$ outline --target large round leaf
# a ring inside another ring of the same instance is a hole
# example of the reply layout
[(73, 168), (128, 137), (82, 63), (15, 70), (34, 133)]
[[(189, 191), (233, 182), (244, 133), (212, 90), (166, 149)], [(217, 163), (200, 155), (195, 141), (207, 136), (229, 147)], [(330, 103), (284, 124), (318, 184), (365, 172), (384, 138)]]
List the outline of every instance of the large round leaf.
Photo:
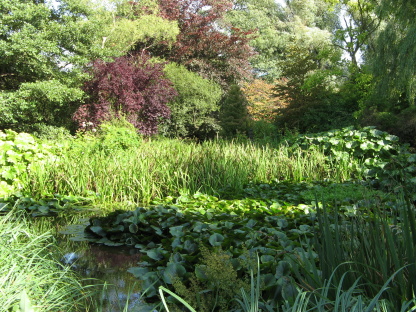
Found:
[(172, 279), (175, 277), (183, 277), (181, 276), (185, 275), (186, 271), (185, 267), (178, 263), (169, 263), (163, 273), (163, 278), (164, 282), (168, 284), (172, 284)]
[(209, 241), (212, 246), (221, 246), (221, 245), (224, 240), (224, 236), (218, 233), (215, 233), (210, 236)]

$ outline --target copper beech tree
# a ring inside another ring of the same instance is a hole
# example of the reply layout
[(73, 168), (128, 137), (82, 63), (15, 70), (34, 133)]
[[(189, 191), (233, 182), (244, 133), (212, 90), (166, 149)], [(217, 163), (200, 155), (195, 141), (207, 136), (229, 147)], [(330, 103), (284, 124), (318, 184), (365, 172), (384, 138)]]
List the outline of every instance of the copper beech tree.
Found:
[(80, 125), (83, 123), (95, 126), (108, 119), (122, 115), (137, 128), (139, 132), (145, 135), (150, 135), (157, 132), (159, 123), (170, 116), (170, 111), (166, 104), (175, 97), (177, 93), (169, 80), (165, 78), (163, 70), (165, 64), (149, 62), (149, 57), (145, 55), (131, 55), (115, 58), (114, 62), (105, 62), (101, 60), (93, 61), (90, 71), (92, 75), (92, 79), (86, 82), (83, 89), (90, 95), (90, 100), (87, 104), (80, 106), (74, 115), (74, 120)]

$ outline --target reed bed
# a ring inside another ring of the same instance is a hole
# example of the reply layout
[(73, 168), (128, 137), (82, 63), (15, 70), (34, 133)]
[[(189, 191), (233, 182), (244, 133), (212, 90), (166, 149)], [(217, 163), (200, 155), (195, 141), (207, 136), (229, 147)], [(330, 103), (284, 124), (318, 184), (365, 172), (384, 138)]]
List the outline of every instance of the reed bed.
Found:
[(283, 145), (277, 148), (266, 146), (259, 147), (250, 142), (242, 143), (222, 141), (211, 141), (200, 143), (161, 139), (145, 141), (133, 148), (123, 149), (100, 148), (97, 144), (73, 144), (63, 150), (58, 158), (32, 165), (23, 191), (40, 197), (46, 194), (98, 195), (100, 203), (118, 202), (147, 204), (156, 198), (187, 193), (191, 194), (199, 191), (209, 194), (217, 194), (226, 188), (230, 190), (241, 190), (248, 182), (265, 183), (275, 180), (309, 181), (329, 179), (340, 181), (350, 178), (354, 173), (349, 164), (352, 160), (342, 163), (330, 163), (320, 150), (294, 151)]

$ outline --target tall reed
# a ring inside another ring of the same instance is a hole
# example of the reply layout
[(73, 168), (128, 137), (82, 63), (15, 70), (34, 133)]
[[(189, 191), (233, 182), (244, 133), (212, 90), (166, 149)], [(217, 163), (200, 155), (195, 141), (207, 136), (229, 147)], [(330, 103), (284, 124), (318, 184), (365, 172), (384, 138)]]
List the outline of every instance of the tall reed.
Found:
[[(373, 202), (372, 208), (358, 209), (356, 216), (345, 217), (336, 210), (330, 213), (324, 204), (322, 210), (318, 208), (318, 229), (311, 243), (318, 256), (318, 267), (313, 259), (312, 252), (307, 255), (303, 255), (299, 261), (302, 269), (296, 275), (302, 282), (305, 288), (311, 290), (322, 287), (325, 280), (331, 279), (335, 284), (340, 285), (341, 281), (345, 289), (353, 286), (358, 279), (362, 280), (361, 288), (363, 295), (369, 298), (374, 297), (385, 282), (393, 276), (388, 287), (382, 295), (390, 304), (389, 311), (400, 311), (403, 302), (413, 300), (416, 290), (416, 218), (415, 207), (405, 198), (400, 198), (394, 203), (379, 205)], [(335, 297), (335, 290), (329, 292), (329, 296)]]
[(110, 150), (98, 149), (92, 144), (63, 150), (60, 157), (49, 161), (32, 165), (24, 191), (36, 197), (46, 193), (70, 194), (74, 195), (99, 194), (101, 202), (114, 202), (149, 203), (152, 199), (182, 193), (194, 193), (198, 191), (210, 194), (214, 194), (226, 187), (240, 191), (248, 182), (265, 183), (277, 179), (294, 181), (332, 179), (341, 180), (349, 177), (354, 173), (352, 169), (328, 162), (325, 156), (319, 150), (299, 151), (294, 152), (284, 146), (273, 148), (266, 146), (259, 147), (254, 144), (219, 141), (212, 141), (201, 143), (162, 139), (161, 140), (145, 141), (135, 148)]

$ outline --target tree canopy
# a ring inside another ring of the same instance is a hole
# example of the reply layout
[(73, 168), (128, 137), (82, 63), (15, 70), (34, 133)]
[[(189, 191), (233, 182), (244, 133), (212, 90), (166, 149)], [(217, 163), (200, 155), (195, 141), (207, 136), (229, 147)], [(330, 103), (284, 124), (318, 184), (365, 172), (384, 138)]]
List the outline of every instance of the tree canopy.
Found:
[[(34, 124), (66, 127), (74, 131), (82, 122), (98, 124), (112, 116), (123, 115), (131, 121), (142, 134), (154, 134), (159, 128), (167, 136), (197, 136), (220, 131), (220, 125), (227, 127), (232, 124), (231, 120), (244, 120), (245, 130), (230, 127), (221, 133), (243, 133), (256, 121), (276, 122), (277, 128), (292, 127), (301, 131), (315, 131), (333, 127), (343, 122), (361, 124), (374, 124), (386, 130), (409, 134), (416, 128), (414, 99), (416, 90), (414, 61), (415, 39), (414, 5), (410, 1), (374, 0), (286, 0), (283, 5), (273, 0), (67, 0), (52, 1), (3, 0), (0, 5), (0, 127), (29, 131)], [(232, 110), (239, 110), (239, 118)]]

